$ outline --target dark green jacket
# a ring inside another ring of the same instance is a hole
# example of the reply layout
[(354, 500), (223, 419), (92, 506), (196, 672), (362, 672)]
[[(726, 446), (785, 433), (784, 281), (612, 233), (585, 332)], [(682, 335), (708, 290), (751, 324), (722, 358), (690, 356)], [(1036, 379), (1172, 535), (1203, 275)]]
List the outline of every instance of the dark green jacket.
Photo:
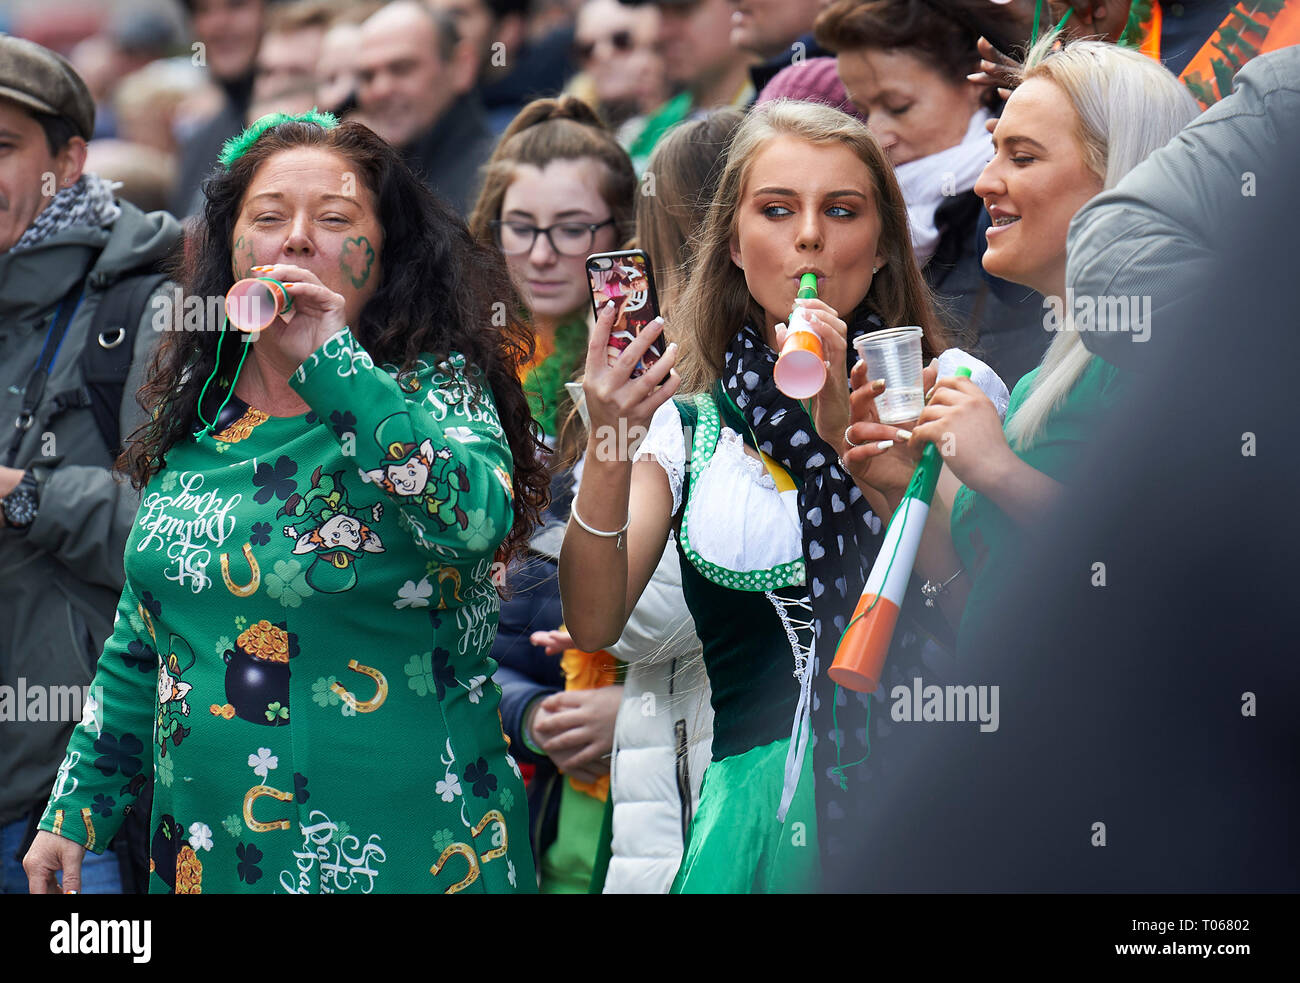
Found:
[[(27, 432), (13, 466), (34, 471), (41, 501), (37, 518), (26, 531), (0, 527), (0, 824), (15, 821), (47, 798), (74, 724), (81, 718), (83, 689), (89, 683), (123, 586), (123, 549), (139, 500), (129, 484), (110, 475), (111, 456), (88, 408), (56, 410), (57, 398), (81, 386), (80, 359), (105, 283), (121, 274), (163, 259), (180, 241), (181, 227), (171, 215), (161, 212), (147, 214), (122, 201), (122, 213), (110, 230), (86, 227), (66, 228), (31, 249), (0, 254), (0, 451), (8, 448), (24, 387), (38, 359), (56, 306), (76, 280), (86, 280), (86, 291), (57, 356), (34, 424)], [(160, 336), (152, 327), (154, 304), (149, 304), (137, 332), (134, 359), (120, 413), (121, 434), (129, 435), (145, 418), (134, 396), (143, 382), (148, 355)]]

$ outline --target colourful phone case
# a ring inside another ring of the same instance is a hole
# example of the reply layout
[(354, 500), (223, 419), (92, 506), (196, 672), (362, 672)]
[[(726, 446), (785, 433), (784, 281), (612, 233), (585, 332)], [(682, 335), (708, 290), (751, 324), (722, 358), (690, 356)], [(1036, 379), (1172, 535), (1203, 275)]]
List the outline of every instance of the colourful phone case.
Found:
[[(660, 315), (649, 257), (639, 249), (591, 255), (587, 258), (586, 267), (592, 296), (593, 310), (598, 316), (600, 309), (611, 300), (616, 304), (616, 318), (610, 335), (609, 352), (614, 357), (626, 348), (643, 328)], [(652, 366), (664, 353), (665, 344), (661, 334), (646, 351), (631, 376), (637, 377)]]

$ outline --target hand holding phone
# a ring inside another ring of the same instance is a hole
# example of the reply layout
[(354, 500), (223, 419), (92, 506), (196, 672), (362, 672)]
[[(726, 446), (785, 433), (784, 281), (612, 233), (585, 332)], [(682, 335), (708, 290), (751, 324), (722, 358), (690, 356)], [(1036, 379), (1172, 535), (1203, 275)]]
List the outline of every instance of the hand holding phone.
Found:
[[(592, 298), (593, 312), (598, 316), (601, 308), (611, 301), (614, 305), (615, 316), (609, 339), (608, 353), (611, 363), (659, 313), (658, 304), (649, 257), (642, 250), (625, 250), (590, 255), (585, 262)], [(665, 345), (662, 335), (653, 341), (632, 373), (632, 379), (640, 376), (664, 355)]]

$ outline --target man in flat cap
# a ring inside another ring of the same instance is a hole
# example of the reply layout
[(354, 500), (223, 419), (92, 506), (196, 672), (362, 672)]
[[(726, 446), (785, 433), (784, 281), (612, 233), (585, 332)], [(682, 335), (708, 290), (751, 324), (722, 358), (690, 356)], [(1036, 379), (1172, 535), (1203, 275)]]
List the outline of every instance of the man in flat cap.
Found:
[[(139, 502), (135, 491), (110, 473), (121, 443), (145, 418), (135, 398), (157, 335), (152, 326), (155, 296), (171, 297), (159, 266), (180, 241), (180, 225), (167, 213), (146, 214), (115, 198), (109, 182), (83, 171), (95, 109), (86, 85), (63, 58), (29, 41), (0, 34), (0, 891), (25, 893), (28, 880), (18, 864), (60, 768), (60, 757), (74, 726), (98, 727), (91, 680), (123, 586), (123, 548)], [(118, 860), (110, 851), (64, 885), (65, 889), (120, 890)], [(107, 799), (96, 807), (112, 811), (118, 804)]]

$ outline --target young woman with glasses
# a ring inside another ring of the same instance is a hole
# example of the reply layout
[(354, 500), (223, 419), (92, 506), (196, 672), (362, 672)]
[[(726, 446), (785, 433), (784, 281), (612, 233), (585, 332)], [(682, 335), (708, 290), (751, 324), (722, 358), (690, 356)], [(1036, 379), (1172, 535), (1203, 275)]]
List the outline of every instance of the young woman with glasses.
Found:
[(483, 187), (468, 224), (478, 240), (494, 242), (503, 252), (537, 337), (537, 351), (523, 378), (536, 420), (551, 443), (558, 431), (557, 409), (564, 396), (564, 384), (582, 364), (591, 308), (584, 259), (590, 253), (613, 250), (630, 237), (634, 227), (635, 174), (625, 153), (587, 105), (574, 98), (537, 100), (525, 107), (509, 126), (485, 168)]
[[(572, 406), (564, 386), (583, 365), (591, 318), (585, 256), (618, 248), (633, 233), (636, 180), (630, 160), (592, 110), (575, 98), (537, 100), (524, 108), (507, 129), (486, 167), (483, 189), (470, 219), (471, 232), (482, 242), (493, 242), (502, 251), (536, 335), (536, 353), (524, 369), (523, 386), (544, 441), (552, 448)], [(551, 456), (551, 504), (527, 557), (507, 572), (509, 596), (502, 605), (498, 637), (491, 654), (499, 666), (494, 680), (502, 687), (502, 723), (521, 761), (537, 767), (529, 791), (534, 850), (543, 892), (587, 891), (596, 868), (596, 851), (608, 793), (609, 757), (622, 690), (605, 671), (613, 660), (604, 653), (578, 653), (557, 628), (563, 624), (553, 547), (545, 539), (568, 519), (577, 468), (566, 468), (562, 453)]]

